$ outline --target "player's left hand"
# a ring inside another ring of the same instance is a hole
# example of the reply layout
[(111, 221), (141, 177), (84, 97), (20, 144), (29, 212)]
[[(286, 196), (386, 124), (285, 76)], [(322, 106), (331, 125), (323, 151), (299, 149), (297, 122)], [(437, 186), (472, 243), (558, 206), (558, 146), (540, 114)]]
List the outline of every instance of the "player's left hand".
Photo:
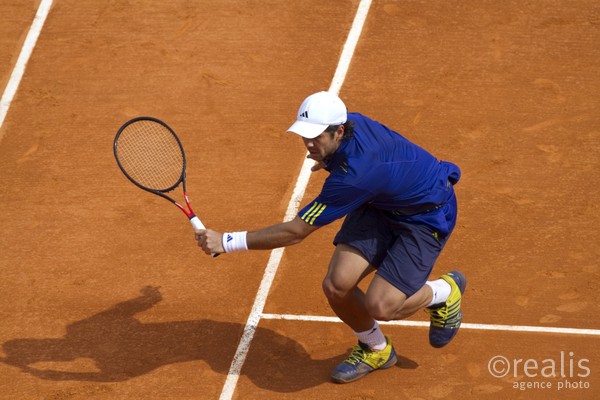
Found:
[(195, 238), (198, 242), (198, 246), (202, 248), (204, 252), (208, 255), (224, 253), (222, 242), (222, 238), (223, 234), (209, 229), (205, 230), (200, 230), (195, 232)]
[[(314, 172), (325, 168), (327, 166), (322, 161), (318, 161), (311, 167), (311, 171)], [(309, 158), (311, 157), (306, 157)]]

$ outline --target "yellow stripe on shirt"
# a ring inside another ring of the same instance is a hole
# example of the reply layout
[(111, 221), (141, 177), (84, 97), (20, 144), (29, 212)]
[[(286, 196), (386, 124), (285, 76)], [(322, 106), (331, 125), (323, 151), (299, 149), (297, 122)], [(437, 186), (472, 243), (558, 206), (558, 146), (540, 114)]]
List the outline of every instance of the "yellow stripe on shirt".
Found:
[(309, 223), (310, 225), (314, 225), (313, 224), (318, 216), (325, 210), (326, 206), (325, 204), (322, 204), (316, 212), (312, 218)]
[(321, 203), (315, 202), (311, 207), (301, 218), (303, 220), (309, 224), (312, 225), (317, 217), (321, 214), (326, 207), (327, 206)]
[(312, 206), (305, 214), (301, 216), (301, 219), (306, 221), (306, 219), (320, 203), (315, 202)]

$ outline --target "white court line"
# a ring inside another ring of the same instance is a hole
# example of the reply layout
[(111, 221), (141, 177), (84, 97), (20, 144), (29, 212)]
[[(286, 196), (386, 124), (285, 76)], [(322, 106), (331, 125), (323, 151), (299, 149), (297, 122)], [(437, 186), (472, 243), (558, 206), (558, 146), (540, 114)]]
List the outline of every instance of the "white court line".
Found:
[(25, 68), (31, 55), (44, 24), (52, 4), (53, 0), (42, 0), (40, 4), (20, 53), (2, 97), (0, 100), (0, 139), (2, 139), (1, 128), (25, 71)]
[[(487, 324), (461, 323), (461, 329), (482, 330), (523, 332), (534, 333), (553, 333), (564, 334), (581, 335), (600, 336), (600, 330), (552, 327), (528, 326)], [(319, 316), (293, 315), (284, 314), (261, 314), (262, 319), (287, 320), (336, 323), (343, 323), (338, 317)], [(403, 320), (399, 321), (379, 321), (379, 325), (389, 325), (411, 327), (429, 327), (429, 321), (414, 321)]]
[[(240, 372), (244, 363), (264, 308), (269, 291), (283, 255), (284, 248), (277, 248), (272, 251), (256, 297), (245, 327), (239, 344), (230, 367), (229, 372), (220, 396), (220, 400), (228, 400), (232, 398), (238, 381)], [(361, 0), (350, 31), (344, 47), (329, 90), (337, 94), (342, 86), (371, 4), (371, 0)], [(283, 221), (289, 221), (295, 217), (309, 180), (313, 161), (305, 158)]]

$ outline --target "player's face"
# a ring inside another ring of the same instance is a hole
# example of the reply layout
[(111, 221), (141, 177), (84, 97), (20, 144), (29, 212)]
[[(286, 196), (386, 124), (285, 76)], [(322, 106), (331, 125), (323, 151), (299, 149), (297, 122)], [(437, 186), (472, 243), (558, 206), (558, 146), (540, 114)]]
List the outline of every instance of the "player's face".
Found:
[(339, 146), (343, 135), (343, 125), (341, 125), (336, 132), (324, 132), (315, 138), (311, 139), (303, 138), (303, 141), (309, 153), (308, 157), (316, 161), (322, 161), (331, 157), (335, 152)]

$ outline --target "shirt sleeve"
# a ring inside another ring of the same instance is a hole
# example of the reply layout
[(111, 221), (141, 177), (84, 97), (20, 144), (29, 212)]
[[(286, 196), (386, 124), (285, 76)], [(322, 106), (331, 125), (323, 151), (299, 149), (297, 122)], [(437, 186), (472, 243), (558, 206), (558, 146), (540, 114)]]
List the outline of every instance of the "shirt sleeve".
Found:
[(373, 199), (373, 194), (367, 190), (339, 182), (329, 182), (327, 179), (322, 190), (318, 197), (305, 206), (297, 215), (308, 224), (316, 226), (323, 226), (343, 217)]

